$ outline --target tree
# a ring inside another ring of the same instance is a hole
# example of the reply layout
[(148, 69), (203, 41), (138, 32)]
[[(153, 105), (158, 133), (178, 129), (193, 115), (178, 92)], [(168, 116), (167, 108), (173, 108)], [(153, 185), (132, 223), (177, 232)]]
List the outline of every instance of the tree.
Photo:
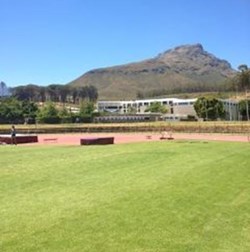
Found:
[(37, 101), (41, 102), (45, 102), (46, 100), (46, 87), (40, 87), (39, 90), (39, 100)]
[(94, 111), (95, 107), (93, 102), (91, 102), (83, 101), (82, 103), (81, 101), (79, 115), (81, 116), (88, 115), (92, 115), (92, 114)]
[(78, 94), (77, 88), (71, 88), (70, 91), (70, 96), (71, 94), (73, 104), (76, 104), (77, 100)]
[(67, 102), (68, 97), (70, 93), (69, 87), (67, 86), (61, 85), (59, 90), (60, 94), (60, 102), (63, 103)]
[(168, 111), (166, 107), (159, 102), (152, 102), (149, 107), (145, 110), (145, 112), (158, 113), (167, 113), (167, 111)]
[(10, 96), (9, 95), (9, 89), (6, 84), (2, 81), (0, 83), (0, 97)]
[(13, 98), (8, 98), (0, 101), (0, 122), (3, 123), (18, 123), (23, 121), (23, 113), (21, 103), (17, 99)]
[(215, 120), (219, 118), (224, 118), (225, 116), (225, 112), (224, 107), (222, 102), (214, 98), (202, 97), (201, 97), (197, 99), (194, 105), (194, 108), (198, 116), (199, 117), (204, 119), (205, 120)]
[(38, 110), (38, 108), (36, 104), (36, 103), (28, 101), (22, 101), (21, 104), (22, 112), (24, 119), (26, 123), (34, 123), (35, 121)]
[(245, 91), (247, 91), (250, 87), (250, 70), (247, 65), (243, 64), (238, 67), (238, 69), (239, 71), (236, 76), (236, 83), (239, 89)]
[(87, 99), (88, 95), (87, 87), (78, 87), (77, 89), (77, 93), (78, 101), (80, 104), (83, 100)]
[(62, 123), (72, 123), (74, 120), (74, 116), (71, 111), (69, 111), (65, 105), (59, 110), (58, 116), (59, 115), (61, 122)]
[(95, 102), (96, 101), (98, 97), (98, 93), (96, 88), (93, 86), (84, 86), (82, 87), (76, 87), (71, 89), (71, 94), (73, 99), (73, 103), (79, 103), (79, 105), (82, 101), (87, 100), (93, 102)]
[(59, 97), (60, 93), (59, 89), (60, 91), (60, 85), (56, 84), (52, 84), (47, 87), (46, 88), (46, 96), (48, 97), (45, 99), (53, 102), (58, 102), (60, 98)]
[(98, 95), (97, 89), (93, 86), (89, 85), (91, 86), (87, 86), (87, 92), (89, 101), (93, 102), (97, 101)]
[(239, 89), (243, 91), (245, 91), (246, 95), (245, 105), (246, 111), (246, 115), (248, 122), (249, 120), (249, 110), (247, 97), (247, 93), (250, 88), (250, 70), (246, 64), (243, 64), (238, 67), (239, 72), (236, 77), (236, 84)]
[(249, 116), (250, 108), (250, 100), (241, 100), (239, 103), (239, 110), (243, 120), (249, 120), (250, 114)]
[(51, 102), (48, 102), (44, 107), (40, 109), (37, 116), (38, 122), (45, 123), (59, 123), (60, 121), (59, 112), (55, 106), (55, 104)]
[(12, 89), (12, 95), (19, 100), (29, 100), (30, 96), (29, 98), (29, 95), (26, 91), (24, 86), (19, 86)]
[(87, 101), (82, 101), (80, 104), (80, 110), (78, 114), (77, 121), (80, 122), (85, 122), (89, 123), (92, 122), (92, 119), (95, 107), (93, 102)]
[(12, 90), (12, 95), (18, 99), (19, 100), (27, 100), (35, 102), (36, 101), (37, 103), (40, 99), (40, 87), (36, 85), (30, 84), (29, 85), (23, 86), (14, 87)]

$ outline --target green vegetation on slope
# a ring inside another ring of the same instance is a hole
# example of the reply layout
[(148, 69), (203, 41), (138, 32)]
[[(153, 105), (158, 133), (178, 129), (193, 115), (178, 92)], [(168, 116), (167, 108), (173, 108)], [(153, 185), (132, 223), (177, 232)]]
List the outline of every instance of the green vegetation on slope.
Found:
[(250, 251), (250, 187), (250, 145), (245, 143), (185, 142), (151, 142), (148, 143), (85, 147), (81, 146), (69, 147), (60, 147), (0, 146), (0, 230), (1, 238), (0, 251), (92, 251), (200, 251), (238, 251)]

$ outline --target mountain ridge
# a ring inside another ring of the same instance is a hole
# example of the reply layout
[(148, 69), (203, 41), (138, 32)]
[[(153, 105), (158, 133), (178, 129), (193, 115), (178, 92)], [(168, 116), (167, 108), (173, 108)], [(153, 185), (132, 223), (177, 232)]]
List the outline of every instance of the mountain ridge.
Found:
[(204, 50), (202, 45), (198, 43), (191, 45), (182, 45), (165, 51), (152, 58), (126, 64), (90, 70), (68, 84), (74, 86), (82, 86), (93, 85), (98, 89), (99, 99), (111, 100), (124, 99), (135, 99), (139, 92), (144, 93), (148, 93), (156, 91), (174, 92), (205, 91), (217, 89), (222, 87), (225, 81), (229, 79), (235, 74), (235, 70), (233, 69), (228, 61), (218, 58), (212, 54)]

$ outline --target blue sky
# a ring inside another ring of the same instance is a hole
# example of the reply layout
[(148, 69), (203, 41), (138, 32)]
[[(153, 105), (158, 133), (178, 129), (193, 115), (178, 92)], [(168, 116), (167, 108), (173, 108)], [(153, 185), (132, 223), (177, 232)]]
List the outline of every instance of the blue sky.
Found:
[(65, 84), (92, 69), (129, 63), (153, 57), (162, 52), (174, 47), (185, 44), (201, 43), (205, 50), (222, 59), (228, 60), (234, 69), (241, 64), (246, 64), (250, 67), (250, 34), (249, 30), (250, 18), (249, 12), (250, 8), (250, 0), (178, 0), (174, 1), (164, 0), (129, 0), (123, 1), (113, 0), (5, 0), (0, 0), (0, 80), (4, 81), (8, 86), (14, 86), (32, 83), (40, 85), (48, 85), (54, 83)]

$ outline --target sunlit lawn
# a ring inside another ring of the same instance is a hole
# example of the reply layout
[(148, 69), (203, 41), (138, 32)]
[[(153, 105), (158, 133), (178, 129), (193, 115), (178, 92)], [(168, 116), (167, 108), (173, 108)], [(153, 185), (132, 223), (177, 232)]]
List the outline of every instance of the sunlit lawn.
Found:
[(44, 146), (0, 146), (0, 251), (47, 251), (97, 251), (131, 252), (166, 251), (228, 252), (235, 251), (250, 251), (250, 143), (196, 142), (146, 142), (148, 143), (101, 146)]

